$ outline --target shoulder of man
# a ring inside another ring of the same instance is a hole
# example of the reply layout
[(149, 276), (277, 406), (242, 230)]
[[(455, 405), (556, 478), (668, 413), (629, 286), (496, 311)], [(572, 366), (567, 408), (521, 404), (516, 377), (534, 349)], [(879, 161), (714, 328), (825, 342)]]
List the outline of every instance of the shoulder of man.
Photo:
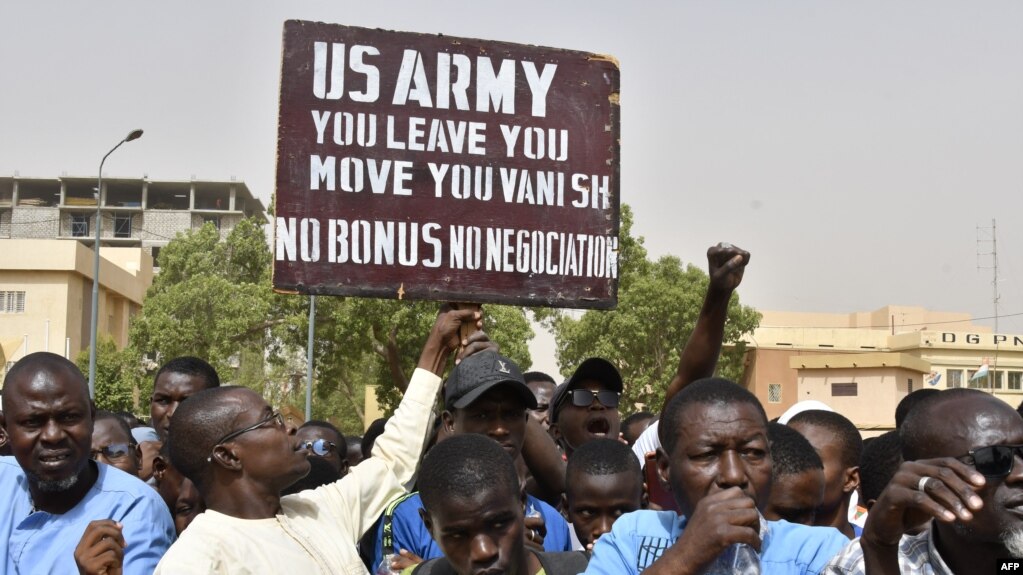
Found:
[(762, 551), (761, 558), (764, 563), (793, 563), (803, 566), (806, 572), (819, 573), (828, 562), (846, 548), (850, 541), (844, 534), (832, 527), (811, 526), (790, 523), (786, 521), (769, 521), (770, 538), (767, 542), (767, 547)]
[(610, 533), (605, 534), (596, 541), (585, 573), (595, 575), (616, 575), (640, 572), (655, 562), (678, 539), (684, 527), (677, 514), (670, 511), (639, 510), (621, 516), (614, 524)]

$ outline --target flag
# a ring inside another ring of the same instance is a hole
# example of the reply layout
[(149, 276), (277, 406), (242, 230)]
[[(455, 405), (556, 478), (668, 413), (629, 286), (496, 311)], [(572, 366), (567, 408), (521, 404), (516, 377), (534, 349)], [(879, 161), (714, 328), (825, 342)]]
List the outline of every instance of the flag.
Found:
[(989, 361), (986, 357), (976, 372), (970, 379), (971, 382), (981, 379), (987, 376), (989, 372)]
[(937, 386), (941, 379), (941, 374), (936, 371), (931, 371), (926, 380), (926, 382), (931, 386)]

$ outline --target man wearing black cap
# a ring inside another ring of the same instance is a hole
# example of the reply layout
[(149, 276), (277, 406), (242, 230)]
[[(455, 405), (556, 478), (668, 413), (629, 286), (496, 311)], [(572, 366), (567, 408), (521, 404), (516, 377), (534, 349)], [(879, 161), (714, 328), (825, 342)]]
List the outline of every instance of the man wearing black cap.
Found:
[[(536, 408), (536, 398), (525, 383), (522, 373), (513, 361), (495, 352), (484, 351), (465, 358), (452, 372), (445, 385), (445, 410), (442, 415), (446, 435), (481, 434), (495, 440), (514, 460), (522, 451), (527, 425), (527, 409)], [(379, 566), (385, 555), (395, 555), (404, 549), (423, 559), (439, 558), (443, 553), (420, 518), (421, 500), (417, 492), (390, 506), (378, 526), (372, 569)], [(526, 517), (539, 513), (545, 522), (544, 530), (527, 530), (527, 543), (542, 544), (545, 551), (567, 551), (571, 549), (567, 523), (557, 510), (531, 495), (527, 495)]]
[(550, 421), (550, 432), (568, 457), (584, 443), (597, 438), (618, 438), (620, 425), (618, 405), (623, 386), (621, 375), (611, 363), (601, 358), (590, 358), (582, 362), (569, 379), (556, 390), (551, 404)]

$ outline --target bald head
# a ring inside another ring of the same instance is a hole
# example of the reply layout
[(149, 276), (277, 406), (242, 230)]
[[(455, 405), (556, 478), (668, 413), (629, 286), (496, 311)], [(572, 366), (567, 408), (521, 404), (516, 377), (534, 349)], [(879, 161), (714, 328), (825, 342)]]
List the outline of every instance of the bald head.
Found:
[(89, 398), (87, 381), (82, 373), (76, 365), (60, 355), (48, 352), (37, 352), (28, 355), (19, 360), (6, 374), (2, 391), (2, 397), (4, 405), (26, 384), (32, 381), (40, 373), (67, 375), (61, 379), (68, 384), (69, 390), (73, 393), (81, 393), (87, 402)]
[(980, 390), (965, 388), (953, 388), (928, 397), (916, 405), (908, 415), (900, 430), (904, 460), (909, 461), (939, 457), (956, 457), (962, 455), (958, 442), (973, 433), (982, 432), (1007, 419), (1014, 420), (1020, 415), (1008, 404)]
[(234, 386), (225, 386), (207, 389), (199, 392), (183, 401), (171, 421), (169, 435), (169, 451), (172, 465), (201, 489), (209, 479), (209, 464), (208, 460), (218, 440), (234, 430), (237, 418), (242, 414), (253, 397), (262, 400), (255, 392), (247, 388)]

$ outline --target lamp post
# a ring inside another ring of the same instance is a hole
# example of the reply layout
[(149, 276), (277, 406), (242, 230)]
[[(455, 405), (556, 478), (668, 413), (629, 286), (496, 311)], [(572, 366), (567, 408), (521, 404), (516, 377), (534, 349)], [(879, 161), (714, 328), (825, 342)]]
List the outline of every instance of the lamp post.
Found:
[(93, 280), (91, 313), (89, 377), (88, 381), (90, 398), (94, 400), (95, 394), (96, 354), (97, 344), (99, 289), (100, 259), (101, 224), (102, 178), (103, 165), (108, 156), (124, 143), (137, 139), (142, 136), (143, 132), (140, 128), (132, 131), (123, 139), (103, 156), (100, 164), (96, 200), (96, 209)]

